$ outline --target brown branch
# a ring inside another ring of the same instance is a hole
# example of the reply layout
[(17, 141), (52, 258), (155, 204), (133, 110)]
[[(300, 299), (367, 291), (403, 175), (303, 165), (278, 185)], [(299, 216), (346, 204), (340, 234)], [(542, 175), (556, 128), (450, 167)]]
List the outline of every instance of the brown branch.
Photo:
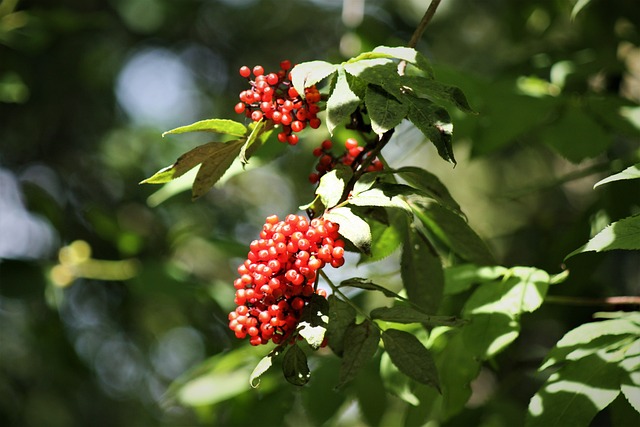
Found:
[(419, 23), (410, 40), (407, 46), (411, 48), (416, 48), (418, 42), (422, 36), (427, 26), (433, 17), (438, 7), (442, 0), (432, 0), (420, 23)]
[(602, 298), (586, 298), (580, 297), (558, 296), (546, 296), (545, 302), (568, 305), (587, 306), (604, 306), (627, 305), (640, 305), (640, 296), (617, 296)]

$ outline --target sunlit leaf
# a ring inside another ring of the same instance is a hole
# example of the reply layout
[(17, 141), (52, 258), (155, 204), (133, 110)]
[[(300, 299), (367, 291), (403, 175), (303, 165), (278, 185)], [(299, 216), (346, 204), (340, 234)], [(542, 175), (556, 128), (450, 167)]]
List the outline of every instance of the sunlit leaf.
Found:
[(590, 239), (588, 243), (572, 252), (564, 258), (565, 260), (577, 254), (591, 251), (602, 252), (612, 250), (640, 250), (640, 214), (622, 219), (611, 224)]
[(338, 207), (331, 210), (324, 214), (324, 218), (340, 225), (339, 232), (341, 236), (348, 240), (357, 248), (365, 254), (370, 254), (371, 240), (371, 232), (368, 223), (352, 212), (350, 208), (346, 207)]
[(584, 9), (591, 1), (592, 0), (576, 0), (571, 12), (571, 20), (574, 20), (580, 11)]
[(349, 204), (360, 206), (373, 206), (394, 208), (398, 208), (410, 212), (411, 208), (400, 196), (404, 194), (412, 194), (416, 191), (410, 187), (399, 184), (379, 183), (369, 189), (354, 195), (349, 199)]
[(403, 373), (412, 379), (440, 390), (437, 369), (430, 353), (415, 336), (408, 332), (394, 329), (387, 329), (381, 334), (385, 349), (394, 365)]
[(405, 166), (394, 171), (399, 177), (407, 182), (411, 186), (427, 194), (447, 206), (457, 211), (460, 211), (460, 205), (454, 200), (446, 186), (441, 182), (437, 176), (421, 168), (409, 166)]
[(421, 77), (409, 76), (403, 76), (403, 84), (410, 89), (417, 97), (425, 97), (435, 102), (443, 102), (452, 104), (463, 112), (472, 113), (476, 113), (469, 104), (465, 95), (460, 88), (442, 83), (434, 80)]
[(491, 281), (499, 278), (508, 273), (508, 268), (500, 266), (478, 266), (474, 264), (463, 264), (445, 268), (445, 287), (444, 294), (451, 295), (466, 291), (475, 284), (479, 284)]
[(406, 304), (389, 307), (379, 307), (372, 310), (370, 314), (371, 318), (389, 322), (405, 324), (416, 323), (420, 323), (432, 326), (459, 326), (464, 322), (452, 316), (441, 316), (428, 314), (414, 308)]
[(206, 120), (199, 121), (189, 125), (183, 126), (167, 131), (162, 134), (163, 137), (167, 135), (201, 131), (225, 134), (241, 137), (245, 135), (248, 129), (241, 123), (232, 120), (224, 119), (208, 119)]
[(361, 99), (353, 92), (349, 86), (344, 70), (341, 67), (338, 71), (336, 84), (327, 101), (326, 108), (326, 122), (328, 130), (332, 135), (335, 128), (342, 123), (347, 121), (350, 116), (359, 106)]
[(621, 180), (636, 179), (640, 179), (640, 163), (633, 165), (620, 172), (603, 179), (594, 184), (594, 188), (604, 184), (612, 182)]
[(324, 340), (329, 320), (329, 303), (325, 298), (314, 293), (303, 310), (299, 324), (299, 333), (313, 349), (319, 349)]
[(262, 134), (265, 130), (267, 121), (262, 120), (258, 122), (251, 125), (252, 129), (250, 134), (243, 145), (239, 153), (239, 157), (243, 165), (247, 163), (249, 159), (262, 144), (265, 140)]
[(375, 53), (383, 53), (402, 60), (412, 63), (427, 74), (431, 78), (433, 78), (433, 71), (429, 61), (426, 57), (416, 50), (411, 48), (399, 46), (399, 47), (378, 46), (372, 51)]
[(351, 287), (366, 290), (370, 290), (382, 292), (386, 296), (390, 298), (397, 298), (402, 299), (399, 295), (394, 292), (375, 283), (369, 279), (361, 278), (351, 278), (341, 282), (339, 287)]
[(409, 106), (408, 119), (435, 145), (439, 155), (445, 160), (456, 164), (451, 141), (453, 129), (450, 118), (446, 110), (437, 106), (427, 99), (418, 98), (411, 96), (404, 96), (402, 101)]
[(416, 406), (420, 404), (420, 400), (418, 398), (413, 392), (415, 382), (399, 370), (392, 361), (388, 353), (383, 351), (380, 361), (380, 375), (386, 391), (396, 396), (409, 404)]
[(351, 168), (343, 166), (339, 166), (328, 172), (321, 177), (318, 187), (315, 192), (320, 198), (324, 206), (328, 209), (333, 207), (340, 202), (343, 195), (344, 188), (351, 178), (353, 173)]
[(340, 371), (339, 377), (338, 388), (342, 387), (353, 379), (357, 374), (361, 367), (373, 357), (377, 349), (380, 338), (380, 333), (377, 327), (368, 319), (359, 324), (349, 326), (344, 335), (344, 341), (343, 360)]
[(304, 96), (304, 89), (314, 85), (319, 82), (328, 77), (335, 72), (338, 66), (324, 61), (316, 60), (297, 64), (291, 71), (291, 80), (293, 85), (301, 96)]
[(252, 388), (257, 388), (260, 383), (259, 377), (265, 373), (272, 365), (273, 360), (272, 359), (273, 355), (269, 354), (261, 359), (252, 372), (249, 378), (249, 382)]

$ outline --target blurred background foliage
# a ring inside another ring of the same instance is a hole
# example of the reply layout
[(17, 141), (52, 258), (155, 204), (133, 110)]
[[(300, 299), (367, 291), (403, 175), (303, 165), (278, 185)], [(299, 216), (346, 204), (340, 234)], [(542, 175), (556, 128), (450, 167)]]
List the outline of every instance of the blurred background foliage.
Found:
[[(402, 418), (409, 404), (384, 392), (374, 367), (343, 394), (333, 392), (338, 359), (328, 356), (312, 360), (313, 380), (304, 389), (294, 389), (277, 375), (264, 377), (258, 390), (250, 390), (247, 377), (265, 350), (246, 347), (227, 330), (226, 314), (232, 307), (235, 269), (268, 214), (286, 215), (310, 200), (312, 188), (305, 179), (313, 165), (311, 150), (327, 135), (306, 133), (303, 143), (285, 152), (279, 145), (262, 150), (244, 172), (237, 166), (204, 198), (191, 203), (187, 178), (161, 188), (136, 184), (205, 139), (200, 135), (159, 137), (164, 130), (206, 118), (237, 118), (232, 109), (246, 82), (236, 74), (241, 64), (276, 69), (281, 59), (342, 61), (376, 45), (406, 45), (429, 2), (414, 0), (55, 0), (1, 0), (0, 5), (0, 424), (4, 426), (241, 425), (384, 425)], [(432, 59), (439, 79), (463, 88), (478, 116), (454, 115), (457, 168), (443, 162), (415, 129), (401, 125), (384, 154), (393, 166), (417, 165), (437, 174), (461, 205), (472, 226), (487, 240), (503, 266), (528, 265), (560, 273), (564, 257), (610, 222), (638, 212), (640, 188), (636, 179), (593, 190), (594, 182), (639, 161), (640, 111), (640, 8), (635, 0), (592, 1), (571, 20), (574, 1), (444, 0), (417, 48)], [(534, 372), (544, 354), (567, 330), (590, 319), (597, 307), (550, 304), (524, 320), (521, 339), (480, 375), (467, 410), (449, 421), (449, 425), (519, 425), (528, 401), (541, 382)], [(568, 261), (569, 280), (553, 289), (555, 296), (596, 297), (639, 294), (640, 259), (637, 253), (582, 254)], [(397, 256), (360, 268), (354, 263), (339, 274), (378, 275), (384, 283), (398, 283)], [(204, 374), (182, 388), (170, 385), (193, 368)]]

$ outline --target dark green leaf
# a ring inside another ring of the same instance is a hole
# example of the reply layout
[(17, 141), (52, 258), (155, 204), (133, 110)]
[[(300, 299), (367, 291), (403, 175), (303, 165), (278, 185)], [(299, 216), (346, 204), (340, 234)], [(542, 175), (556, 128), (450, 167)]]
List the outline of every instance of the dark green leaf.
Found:
[(404, 299), (394, 292), (387, 289), (375, 283), (369, 279), (359, 278), (351, 278), (341, 282), (340, 287), (346, 286), (347, 287), (352, 287), (365, 290), (370, 290), (379, 291), (389, 298), (393, 298)]
[(390, 210), (388, 213), (389, 223), (387, 224), (377, 221), (369, 221), (372, 237), (371, 250), (371, 256), (362, 255), (360, 259), (359, 264), (378, 261), (387, 257), (397, 250), (403, 240), (404, 230), (407, 226), (407, 220), (406, 215), (396, 210)]
[(326, 333), (328, 344), (335, 353), (340, 356), (343, 354), (344, 342), (344, 334), (348, 327), (355, 323), (356, 313), (353, 307), (347, 303), (339, 299), (333, 295), (328, 296), (329, 310), (329, 320)]
[(344, 335), (344, 342), (343, 361), (341, 366), (338, 385), (335, 387), (340, 388), (352, 380), (357, 374), (360, 368), (373, 357), (377, 349), (380, 338), (380, 334), (378, 329), (370, 320), (364, 320), (361, 324), (349, 326)]
[(282, 367), (284, 376), (287, 381), (294, 385), (301, 386), (307, 383), (310, 378), (310, 371), (307, 362), (307, 358), (303, 350), (299, 348), (297, 344), (293, 344), (285, 353), (283, 359), (283, 365)]
[(353, 213), (349, 207), (338, 207), (331, 210), (324, 214), (324, 218), (340, 225), (339, 231), (340, 235), (351, 242), (357, 249), (366, 254), (370, 254), (371, 240), (371, 232), (368, 223), (358, 216)]
[(349, 199), (349, 204), (360, 206), (374, 206), (381, 207), (398, 208), (411, 213), (411, 209), (407, 204), (400, 196), (404, 194), (408, 195), (413, 194), (415, 190), (405, 185), (397, 184), (378, 183), (369, 189), (354, 195)]
[(417, 98), (412, 96), (403, 96), (403, 102), (409, 106), (408, 119), (435, 145), (440, 156), (445, 160), (456, 164), (451, 143), (451, 138), (453, 130), (453, 126), (447, 112), (426, 99)]
[(387, 352), (382, 352), (380, 360), (380, 375), (386, 391), (398, 397), (411, 405), (416, 406), (420, 404), (418, 397), (412, 392), (416, 383), (404, 374), (395, 366)]
[(574, 251), (565, 257), (565, 260), (577, 254), (591, 251), (602, 252), (612, 250), (640, 250), (640, 214), (622, 219), (611, 224), (590, 239), (588, 243)]
[(481, 239), (458, 213), (429, 199), (421, 197), (417, 197), (408, 201), (414, 213), (427, 228), (431, 232), (455, 253), (465, 260), (481, 265), (490, 265), (495, 263), (494, 257)]
[(397, 65), (393, 60), (377, 59), (365, 60), (353, 63), (348, 63), (344, 64), (344, 70), (348, 73), (368, 83), (382, 87), (386, 91), (398, 99), (401, 99), (403, 95), (401, 88), (401, 80), (397, 70)]
[(228, 143), (216, 143), (214, 152), (202, 163), (194, 181), (192, 191), (192, 199), (198, 198), (207, 192), (223, 175), (237, 157), (243, 145), (243, 140), (239, 140)]
[(414, 380), (427, 385), (440, 389), (437, 369), (430, 353), (415, 336), (405, 331), (393, 329), (389, 329), (382, 332), (382, 339), (384, 344), (385, 350), (389, 355), (394, 365), (403, 373)]
[(408, 112), (408, 107), (404, 104), (400, 103), (397, 99), (379, 87), (374, 85), (368, 85), (364, 99), (366, 108), (370, 118), (373, 131), (380, 136), (386, 132), (394, 128), (404, 119)]
[(440, 304), (444, 286), (444, 277), (441, 260), (424, 236), (413, 228), (407, 230), (401, 258), (401, 278), (410, 301), (427, 312), (436, 312)]
[(438, 177), (422, 168), (408, 166), (395, 170), (395, 172), (399, 177), (407, 182), (411, 186), (422, 191), (445, 205), (457, 211), (460, 211), (460, 206), (453, 198), (444, 184), (440, 181)]
[(346, 183), (350, 180), (353, 173), (351, 168), (338, 165), (337, 167), (324, 175), (322, 177), (315, 194), (319, 196), (326, 209), (334, 207), (341, 200)]
[(445, 84), (434, 80), (421, 77), (409, 76), (404, 76), (402, 80), (405, 86), (412, 90), (415, 95), (419, 97), (425, 97), (435, 102), (443, 102), (452, 104), (462, 111), (469, 113), (476, 113), (470, 106), (462, 90), (457, 87)]
[(452, 316), (440, 316), (427, 314), (406, 304), (389, 307), (379, 307), (372, 310), (370, 314), (371, 318), (391, 322), (405, 324), (416, 323), (420, 323), (432, 326), (459, 326), (464, 322)]
[(339, 68), (336, 84), (327, 101), (326, 108), (326, 122), (328, 130), (332, 135), (335, 128), (342, 123), (347, 121), (350, 116), (357, 108), (360, 104), (361, 100), (350, 88), (343, 69)]
[(267, 121), (262, 120), (252, 125), (252, 129), (251, 133), (242, 147), (239, 156), (243, 164), (247, 164), (249, 159), (265, 141), (263, 133), (265, 129)]
[(167, 131), (162, 134), (163, 137), (170, 134), (178, 134), (190, 132), (203, 131), (231, 135), (241, 137), (245, 135), (248, 129), (241, 123), (232, 120), (224, 119), (209, 119), (196, 122), (192, 124), (180, 127)]

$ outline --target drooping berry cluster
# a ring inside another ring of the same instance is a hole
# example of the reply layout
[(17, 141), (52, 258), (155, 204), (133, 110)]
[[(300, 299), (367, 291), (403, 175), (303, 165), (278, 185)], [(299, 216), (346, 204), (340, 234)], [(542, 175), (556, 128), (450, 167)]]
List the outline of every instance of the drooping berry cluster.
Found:
[[(345, 142), (345, 153), (341, 156), (337, 157), (332, 154), (331, 150), (333, 143), (329, 140), (324, 140), (321, 145), (313, 150), (313, 155), (319, 158), (316, 167), (316, 172), (309, 174), (309, 180), (312, 183), (317, 183), (324, 174), (334, 169), (337, 164), (342, 164), (350, 166), (354, 169), (365, 160), (369, 153), (364, 153), (365, 147), (359, 145), (358, 141), (353, 138), (348, 138)], [(383, 164), (379, 159), (375, 158), (369, 165), (366, 170), (368, 172), (383, 170)]]
[(270, 340), (277, 344), (283, 342), (295, 329), (299, 321), (303, 309), (314, 293), (327, 296), (323, 290), (314, 290), (317, 272), (327, 264), (337, 268), (344, 264), (344, 242), (338, 236), (338, 225), (322, 218), (315, 218), (310, 221), (302, 216), (290, 214), (281, 222), (276, 215), (268, 217), (260, 234), (260, 239), (251, 242), (247, 260), (238, 267), (239, 278), (234, 281), (236, 309), (229, 314), (229, 328), (241, 339), (249, 336), (251, 345), (265, 344)]
[[(318, 103), (321, 97), (315, 86), (306, 88), (303, 99), (291, 83), (289, 71), (292, 67), (289, 59), (280, 63), (281, 69), (276, 73), (265, 74), (264, 68), (258, 64), (252, 69), (243, 65), (239, 70), (240, 75), (248, 79), (252, 88), (242, 91), (239, 96), (241, 101), (234, 108), (237, 114), (243, 113), (248, 117), (257, 122), (263, 119), (272, 120), (274, 124), (283, 126), (277, 136), (279, 141), (293, 145), (298, 144), (299, 138), (295, 133), (302, 131), (307, 125), (316, 130), (321, 124), (320, 119), (316, 116), (319, 111)], [(252, 74), (254, 79), (250, 80)]]

